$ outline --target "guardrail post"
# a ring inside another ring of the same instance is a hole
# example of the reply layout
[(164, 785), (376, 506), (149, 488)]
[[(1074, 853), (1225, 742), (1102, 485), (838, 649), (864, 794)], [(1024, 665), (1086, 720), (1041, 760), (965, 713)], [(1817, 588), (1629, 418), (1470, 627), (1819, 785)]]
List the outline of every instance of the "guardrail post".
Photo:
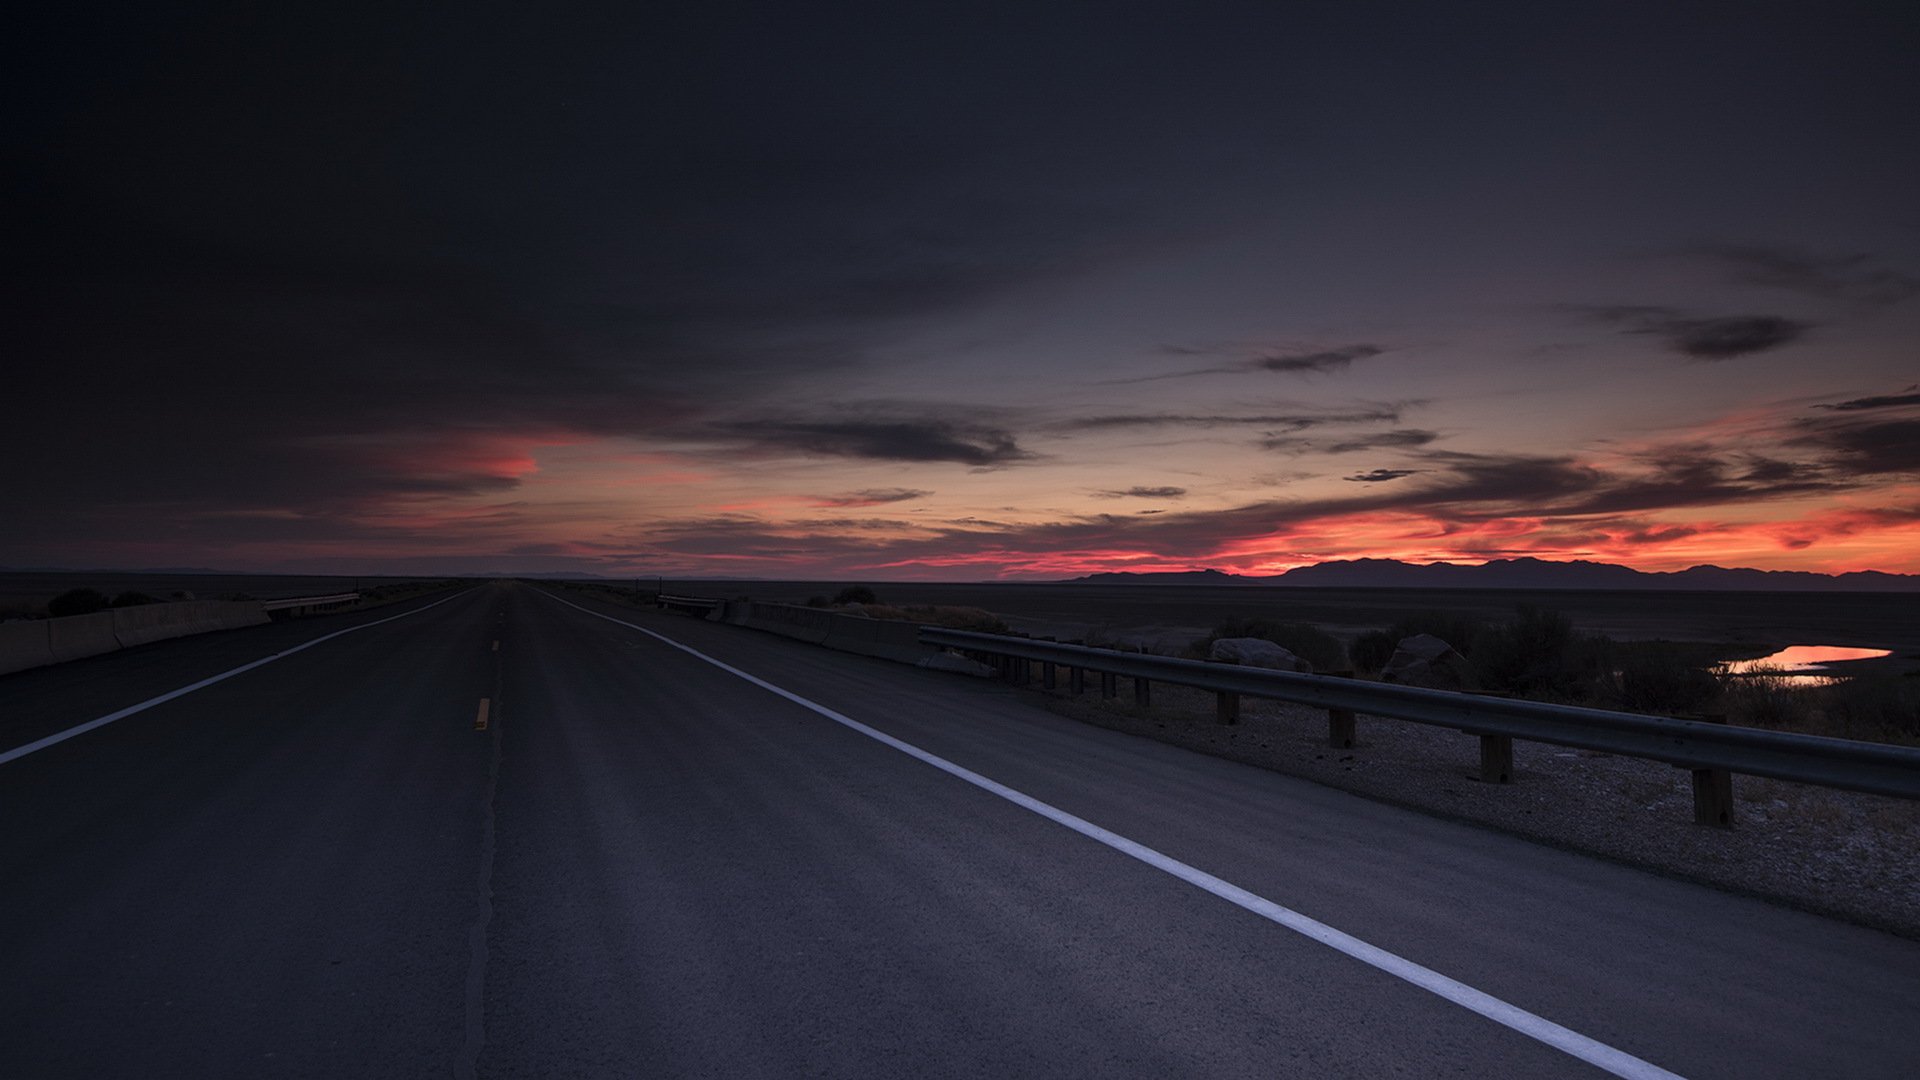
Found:
[(1240, 695), (1232, 692), (1221, 691), (1216, 693), (1216, 718), (1219, 723), (1225, 725), (1237, 724), (1239, 718), (1240, 704)]
[[(1469, 732), (1478, 736), (1480, 743), (1480, 780), (1487, 783), (1503, 784), (1512, 783), (1513, 759), (1511, 736), (1489, 734), (1482, 732)], [(1510, 698), (1511, 694), (1504, 691), (1469, 691), (1470, 696), (1483, 697)]]
[(1118, 697), (1117, 682), (1117, 677), (1114, 673), (1102, 671), (1099, 675), (1100, 692), (1103, 698), (1110, 699)]
[(1480, 741), (1480, 780), (1489, 783), (1506, 784), (1512, 782), (1513, 762), (1513, 742), (1511, 736), (1482, 734), (1478, 737)]
[(1151, 706), (1151, 681), (1145, 678), (1136, 676), (1132, 679), (1135, 704), (1141, 706)]
[(1072, 695), (1078, 696), (1084, 693), (1086, 689), (1086, 669), (1079, 667), (1069, 667), (1069, 690)]
[[(1732, 827), (1734, 806), (1731, 773), (1723, 769), (1691, 769), (1694, 800), (1694, 815), (1696, 824), (1725, 828)], [(1695, 715), (1687, 718), (1709, 723), (1726, 724), (1726, 716), (1719, 714)]]
[(1353, 711), (1338, 709), (1328, 710), (1329, 728), (1328, 744), (1331, 748), (1344, 749), (1353, 748), (1356, 740), (1356, 720)]
[[(1355, 715), (1352, 711), (1343, 709), (1328, 709), (1328, 746), (1337, 749), (1350, 749), (1356, 744), (1356, 728)], [(1355, 673), (1351, 670), (1324, 672), (1327, 676), (1346, 678), (1351, 678)]]
[(1053, 690), (1057, 688), (1057, 665), (1050, 661), (1043, 661), (1042, 666), (1042, 682), (1044, 689)]

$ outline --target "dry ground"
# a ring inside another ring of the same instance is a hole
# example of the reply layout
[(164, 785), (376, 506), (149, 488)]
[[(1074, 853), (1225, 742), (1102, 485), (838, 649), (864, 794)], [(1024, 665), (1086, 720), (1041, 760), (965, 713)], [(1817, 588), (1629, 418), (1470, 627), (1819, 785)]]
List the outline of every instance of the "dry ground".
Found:
[(1217, 724), (1211, 693), (1157, 684), (1153, 708), (1139, 708), (1123, 678), (1120, 699), (1042, 691), (1050, 708), (1072, 718), (1316, 781), (1364, 796), (1487, 826), (1558, 846), (1920, 938), (1920, 803), (1750, 777), (1735, 776), (1736, 822), (1731, 830), (1694, 825), (1690, 773), (1661, 763), (1516, 741), (1514, 783), (1501, 786), (1478, 781), (1478, 741), (1455, 731), (1361, 715), (1354, 750), (1329, 749), (1325, 712), (1278, 702), (1245, 700), (1238, 725)]

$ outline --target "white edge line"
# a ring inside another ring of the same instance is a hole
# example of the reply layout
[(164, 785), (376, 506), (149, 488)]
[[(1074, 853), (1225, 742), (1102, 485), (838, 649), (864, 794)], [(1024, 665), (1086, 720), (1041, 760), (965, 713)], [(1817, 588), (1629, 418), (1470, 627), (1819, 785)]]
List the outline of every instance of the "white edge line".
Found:
[(381, 619), (336, 631), (277, 653), (240, 666), (7, 751), (0, 753), (0, 766), (10, 762), (127, 717), (338, 637), (420, 613), (474, 591), (469, 589), (419, 608)]
[(782, 688), (645, 627), (589, 609), (537, 588), (536, 592), (590, 615), (636, 630), (844, 726), (1260, 916), (1526, 1036), (1618, 1076), (1632, 1080), (1685, 1080), (1676, 1074), (1612, 1046), (1602, 1043), (1267, 899), (1167, 855), (1101, 827)]

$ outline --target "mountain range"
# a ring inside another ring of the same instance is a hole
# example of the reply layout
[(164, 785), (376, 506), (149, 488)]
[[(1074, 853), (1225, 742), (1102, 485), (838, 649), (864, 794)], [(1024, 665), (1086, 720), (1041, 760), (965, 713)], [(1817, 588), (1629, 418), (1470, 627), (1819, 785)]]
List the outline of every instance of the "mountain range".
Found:
[(1800, 571), (1775, 571), (1700, 565), (1679, 571), (1645, 572), (1622, 565), (1582, 560), (1558, 562), (1525, 557), (1473, 565), (1438, 563), (1419, 564), (1390, 559), (1339, 560), (1299, 567), (1277, 575), (1238, 575), (1214, 569), (1152, 573), (1106, 572), (1070, 579), (1075, 584), (1306, 586), (1311, 587), (1477, 588), (1608, 590), (1920, 592), (1920, 576), (1865, 570), (1834, 575)]

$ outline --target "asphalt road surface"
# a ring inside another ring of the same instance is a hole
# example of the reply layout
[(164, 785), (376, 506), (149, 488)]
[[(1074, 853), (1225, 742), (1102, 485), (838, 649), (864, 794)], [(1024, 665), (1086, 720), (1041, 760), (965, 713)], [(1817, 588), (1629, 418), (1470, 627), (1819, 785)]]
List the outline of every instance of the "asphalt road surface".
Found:
[(558, 599), (530, 586), (500, 583), (378, 611), (188, 638), (0, 679), (0, 1077), (1517, 1076), (1911, 1077), (1920, 1073), (1920, 943), (1538, 846), (1056, 717), (1008, 686), (835, 653), (734, 627)]

